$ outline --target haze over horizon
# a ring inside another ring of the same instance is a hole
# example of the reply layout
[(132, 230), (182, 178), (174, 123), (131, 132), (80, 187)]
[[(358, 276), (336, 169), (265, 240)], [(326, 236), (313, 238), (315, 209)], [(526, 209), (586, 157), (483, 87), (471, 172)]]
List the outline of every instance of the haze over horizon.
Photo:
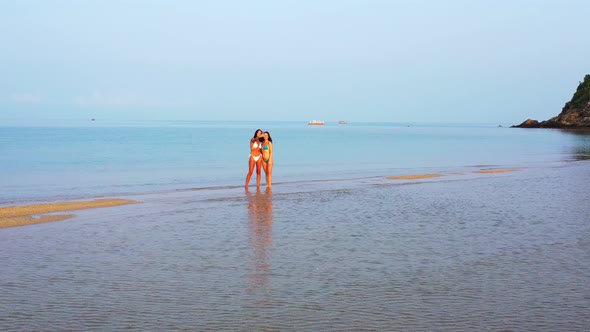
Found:
[(105, 119), (296, 121), (345, 119), (351, 121), (504, 123), (517, 124), (528, 118), (545, 120), (558, 114), (590, 69), (590, 44), (586, 31), (590, 2), (579, 0), (551, 1), (547, 0), (489, 1), (388, 1), (384, 0), (302, 1), (122, 1), (24, 0), (0, 3), (0, 74), (0, 124), (32, 120)]

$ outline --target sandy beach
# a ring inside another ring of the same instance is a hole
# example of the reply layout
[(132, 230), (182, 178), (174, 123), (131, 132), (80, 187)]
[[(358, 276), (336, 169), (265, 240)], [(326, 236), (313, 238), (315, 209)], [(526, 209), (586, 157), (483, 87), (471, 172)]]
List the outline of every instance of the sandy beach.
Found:
[(130, 204), (142, 203), (138, 201), (120, 199), (100, 199), (102, 200), (66, 202), (61, 202), (20, 206), (0, 207), (0, 228), (30, 225), (48, 222), (59, 221), (71, 218), (76, 215), (73, 214), (43, 215), (50, 213), (60, 213), (78, 210), (100, 208), (111, 207)]

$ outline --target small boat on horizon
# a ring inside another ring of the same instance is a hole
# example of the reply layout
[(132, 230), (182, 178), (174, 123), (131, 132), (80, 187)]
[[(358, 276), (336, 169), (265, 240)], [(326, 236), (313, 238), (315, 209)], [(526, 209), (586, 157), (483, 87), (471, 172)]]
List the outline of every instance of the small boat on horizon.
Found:
[(323, 121), (316, 120), (312, 120), (308, 122), (308, 125), (317, 126), (324, 126), (325, 124), (325, 122)]
[(340, 120), (339, 119), (338, 124), (348, 124), (348, 121), (344, 120)]

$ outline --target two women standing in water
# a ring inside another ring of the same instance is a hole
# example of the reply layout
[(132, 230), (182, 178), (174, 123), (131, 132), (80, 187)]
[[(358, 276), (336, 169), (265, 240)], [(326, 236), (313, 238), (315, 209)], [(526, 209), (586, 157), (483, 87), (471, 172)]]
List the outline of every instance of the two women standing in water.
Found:
[(260, 187), (261, 177), (260, 167), (264, 169), (266, 176), (266, 187), (271, 189), (272, 183), (272, 171), (274, 162), (273, 157), (273, 152), (272, 139), (268, 131), (264, 132), (260, 129), (257, 129), (253, 137), (250, 142), (249, 170), (246, 179), (246, 188), (248, 188), (251, 177), (255, 168), (256, 168), (257, 180), (257, 187)]

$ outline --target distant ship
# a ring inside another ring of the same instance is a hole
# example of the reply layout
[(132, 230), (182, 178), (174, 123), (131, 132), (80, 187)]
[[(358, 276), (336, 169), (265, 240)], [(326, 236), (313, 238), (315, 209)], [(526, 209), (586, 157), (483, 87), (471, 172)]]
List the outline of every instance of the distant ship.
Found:
[(313, 120), (308, 122), (308, 125), (317, 126), (324, 126), (325, 124), (325, 122), (323, 121)]
[(338, 124), (348, 124), (348, 121), (344, 120), (340, 120), (339, 119)]

